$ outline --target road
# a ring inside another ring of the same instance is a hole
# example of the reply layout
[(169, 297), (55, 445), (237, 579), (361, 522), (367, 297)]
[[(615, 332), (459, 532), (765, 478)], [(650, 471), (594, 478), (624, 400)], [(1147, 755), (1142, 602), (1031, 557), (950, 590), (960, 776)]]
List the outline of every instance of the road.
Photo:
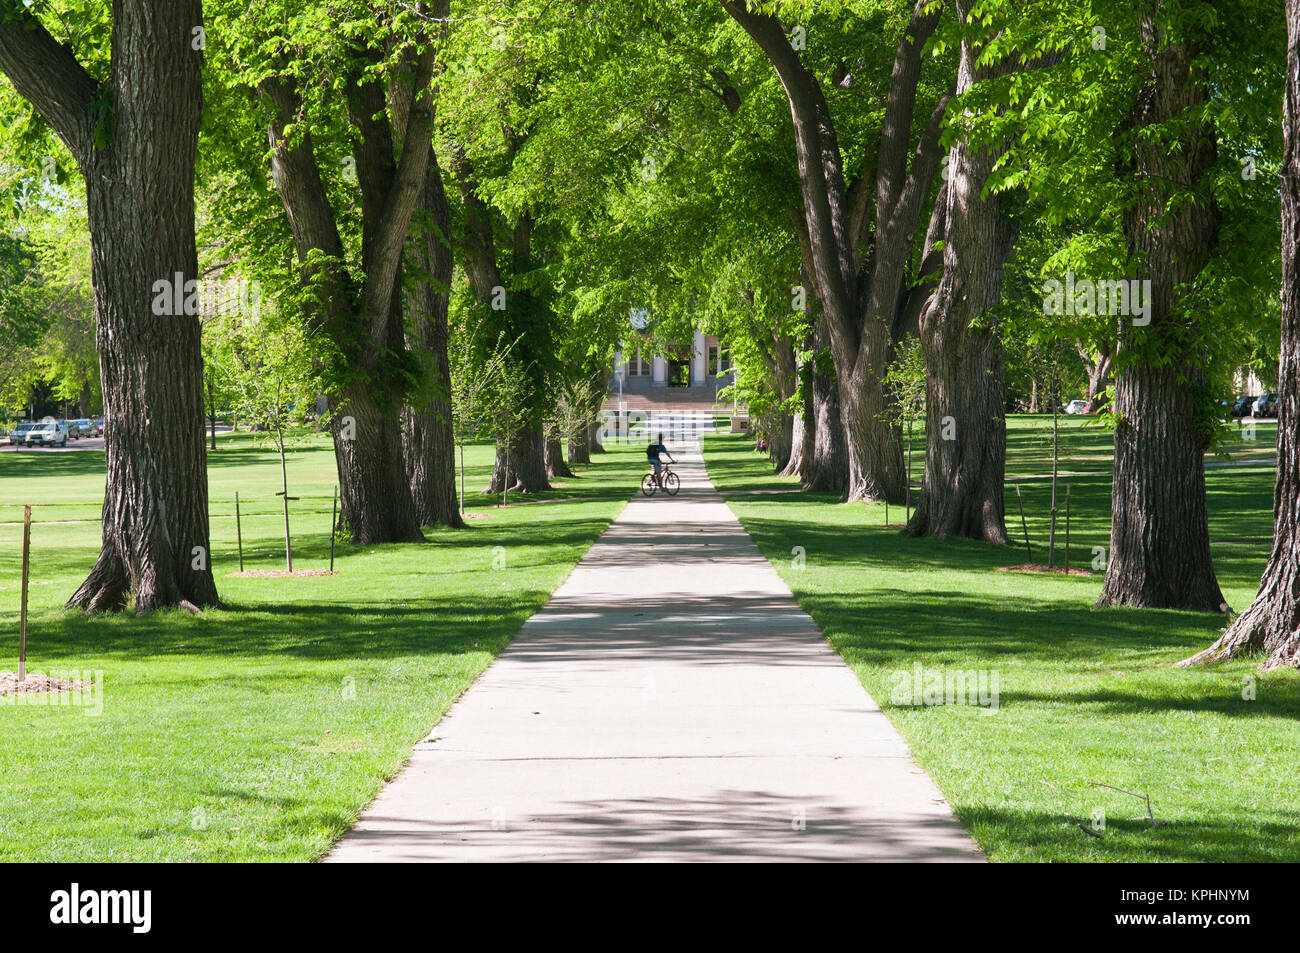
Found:
[[(8, 436), (0, 439), (0, 452), (29, 452), (33, 453), (50, 452), (69, 452), (81, 450), (104, 450), (105, 444), (103, 437), (87, 437), (74, 440), (70, 439), (65, 447), (16, 447), (8, 442)], [(218, 424), (215, 429), (218, 435), (230, 433), (233, 429), (228, 425)], [(209, 429), (205, 427), (205, 435)]]

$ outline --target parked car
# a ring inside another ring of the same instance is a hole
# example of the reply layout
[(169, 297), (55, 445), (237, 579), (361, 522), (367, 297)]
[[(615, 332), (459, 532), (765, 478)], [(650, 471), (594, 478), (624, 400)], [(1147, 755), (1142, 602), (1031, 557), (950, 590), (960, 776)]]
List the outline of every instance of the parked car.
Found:
[(18, 446), (24, 446), (27, 435), (38, 425), (32, 422), (20, 422), (10, 431), (8, 439), (11, 445)]
[(26, 436), (26, 444), (30, 446), (66, 446), (69, 436), (68, 428), (63, 421), (49, 421), (37, 424)]
[(79, 438), (99, 436), (92, 420), (88, 418), (81, 418), (69, 421), (69, 426), (70, 436), (74, 425), (77, 429)]
[(1064, 413), (1071, 415), (1076, 415), (1083, 414), (1087, 411), (1088, 401), (1083, 399), (1075, 399), (1066, 404), (1064, 408)]
[(1257, 418), (1264, 417), (1274, 417), (1277, 413), (1277, 398), (1276, 394), (1266, 392), (1258, 397), (1255, 401), (1252, 408), (1252, 416)]
[(1256, 397), (1242, 395), (1230, 404), (1230, 412), (1232, 417), (1237, 418), (1242, 418), (1250, 415)]
[(65, 427), (68, 433), (68, 438), (72, 440), (79, 439), (82, 434), (75, 420), (61, 419), (57, 422)]
[(92, 418), (92, 422), (97, 436), (103, 436), (104, 432), (105, 422), (103, 417)]

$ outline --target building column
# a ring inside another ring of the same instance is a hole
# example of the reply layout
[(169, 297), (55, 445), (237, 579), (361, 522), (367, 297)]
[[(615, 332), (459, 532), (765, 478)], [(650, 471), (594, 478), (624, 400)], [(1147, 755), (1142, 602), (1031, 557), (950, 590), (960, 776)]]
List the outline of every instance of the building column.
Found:
[(652, 368), (652, 386), (662, 387), (666, 385), (666, 371), (664, 357), (657, 355), (653, 357)]
[(695, 330), (691, 366), (691, 382), (693, 386), (701, 386), (705, 383), (706, 371), (706, 353), (705, 335), (699, 330)]

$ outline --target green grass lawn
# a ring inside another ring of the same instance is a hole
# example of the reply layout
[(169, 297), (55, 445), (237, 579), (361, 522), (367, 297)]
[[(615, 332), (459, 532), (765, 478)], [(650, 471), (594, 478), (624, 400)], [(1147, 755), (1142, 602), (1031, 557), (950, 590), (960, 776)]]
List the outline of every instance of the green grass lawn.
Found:
[[(88, 708), (0, 705), (0, 861), (311, 860), (321, 855), (404, 762), (412, 745), (432, 726), (546, 599), (637, 487), (645, 464), (639, 442), (604, 454), (540, 503), (500, 508), (479, 493), (491, 469), (491, 447), (479, 444), (466, 449), (469, 528), (457, 531), (429, 529), (425, 545), (338, 546), (335, 577), (236, 577), (234, 493), (240, 493), (246, 570), (282, 568), (284, 556), (276, 454), (245, 435), (221, 436), (209, 463), (214, 568), (226, 610), (91, 618), (60, 608), (92, 564), (98, 546), (103, 480), (102, 451), (0, 453), (0, 669), (16, 669), (22, 503), (34, 503), (28, 663), (31, 672), (102, 671), (102, 714)], [(334, 464), (328, 441), (310, 435), (297, 442), (288, 460), (296, 570), (327, 568)]]
[[(904, 736), (986, 853), (996, 861), (1300, 861), (1300, 762), (1297, 757), (1300, 681), (1293, 672), (1258, 675), (1249, 661), (1198, 671), (1167, 667), (1212, 642), (1223, 622), (1216, 616), (1171, 611), (1093, 610), (1103, 574), (1066, 577), (998, 572), (998, 568), (1026, 561), (1015, 494), (1008, 492), (1008, 524), (1020, 547), (1010, 549), (961, 540), (907, 540), (885, 525), (884, 508), (806, 494), (756, 494), (743, 491), (794, 486), (795, 481), (777, 478), (745, 437), (716, 435), (703, 444), (710, 475), (753, 538)], [(1219, 580), (1231, 604), (1240, 611), (1252, 599), (1271, 540), (1272, 466), (1232, 466), (1208, 470), (1210, 528)], [(1071, 478), (1071, 563), (1086, 568), (1109, 535), (1109, 440), (1103, 431), (1070, 420), (1063, 439), (1062, 470), (1107, 470), (1106, 475)], [(984, 672), (999, 678), (997, 711), (966, 705), (914, 706), (890, 702), (903, 673), (919, 664), (925, 673)], [(1050, 417), (1010, 419), (1008, 479), (1051, 471)], [(1051, 482), (1031, 478), (1021, 484), (1035, 561), (1046, 561)], [(1255, 444), (1239, 448), (1238, 459), (1267, 457), (1274, 430), (1259, 427)], [(1090, 781), (1150, 796), (1158, 827), (1151, 829), (1143, 802)], [(1094, 812), (1105, 812), (1105, 829), (1095, 838), (1077, 826), (1092, 828)], [(805, 548), (805, 566), (796, 569), (793, 547)], [(890, 522), (903, 523), (903, 509), (891, 506)], [(1242, 697), (1246, 681), (1254, 683), (1254, 701)]]

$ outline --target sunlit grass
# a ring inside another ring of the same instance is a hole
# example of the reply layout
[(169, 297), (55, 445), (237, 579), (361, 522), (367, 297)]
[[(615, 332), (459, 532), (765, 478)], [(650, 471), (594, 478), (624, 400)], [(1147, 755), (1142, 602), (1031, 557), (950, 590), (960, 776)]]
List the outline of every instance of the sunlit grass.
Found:
[[(240, 492), (246, 569), (281, 568), (284, 557), (276, 456), (238, 436), (209, 458), (214, 569), (226, 609), (190, 616), (183, 613), (86, 617), (60, 608), (92, 564), (98, 545), (104, 455), (94, 452), (0, 455), (0, 670), (16, 668), (21, 522), (21, 502), (35, 502), (28, 665), (33, 672), (103, 672), (103, 712), (96, 717), (79, 708), (0, 705), (0, 860), (309, 860), (321, 855), (403, 762), (411, 749), (545, 600), (636, 488), (644, 465), (640, 445), (601, 455), (551, 495), (577, 501), (499, 507), (475, 492), (468, 496), (473, 517), (465, 530), (426, 529), (426, 544), (336, 548), (336, 575), (290, 578), (238, 577), (233, 493)], [(296, 570), (328, 566), (331, 495), (336, 477), (327, 440), (312, 437), (293, 447), (289, 463)], [(467, 450), (467, 487), (478, 491), (487, 482), (492, 450), (479, 444)]]
[[(993, 860), (1220, 861), (1300, 859), (1300, 765), (1295, 758), (1300, 681), (1293, 672), (1259, 676), (1249, 661), (1194, 671), (1168, 665), (1210, 644), (1223, 622), (1218, 616), (1166, 611), (1093, 610), (1103, 575), (1068, 577), (999, 572), (998, 568), (1026, 561), (1015, 494), (1008, 495), (1008, 526), (1017, 542), (1013, 549), (965, 541), (910, 540), (887, 528), (883, 506), (845, 505), (832, 498), (736, 492), (789, 486), (743, 438), (717, 435), (704, 442), (710, 476), (774, 566), (906, 738), (979, 842)], [(1242, 467), (1208, 471), (1211, 531), (1217, 572), (1229, 601), (1240, 610), (1252, 599), (1271, 539), (1272, 469)], [(1000, 702), (994, 715), (968, 705), (911, 706), (891, 703), (892, 691), (919, 663), (925, 671), (998, 673)], [(1095, 548), (1109, 543), (1109, 475), (1071, 478), (1071, 563), (1090, 568)], [(1008, 479), (1042, 471), (1041, 423), (1011, 420)], [(1038, 479), (1022, 487), (1034, 560), (1045, 561), (1050, 521), (1050, 483)], [(1073, 425), (1068, 459), (1072, 468), (1097, 448), (1089, 430)], [(1150, 795), (1159, 826), (1151, 830), (1142, 802), (1094, 783)], [(1100, 838), (1079, 829), (1093, 826), (1094, 816), (1106, 818)], [(1059, 526), (1057, 560), (1064, 559), (1064, 525)], [(790, 553), (797, 545), (806, 553), (802, 569)], [(902, 508), (891, 507), (890, 522), (902, 523)]]

